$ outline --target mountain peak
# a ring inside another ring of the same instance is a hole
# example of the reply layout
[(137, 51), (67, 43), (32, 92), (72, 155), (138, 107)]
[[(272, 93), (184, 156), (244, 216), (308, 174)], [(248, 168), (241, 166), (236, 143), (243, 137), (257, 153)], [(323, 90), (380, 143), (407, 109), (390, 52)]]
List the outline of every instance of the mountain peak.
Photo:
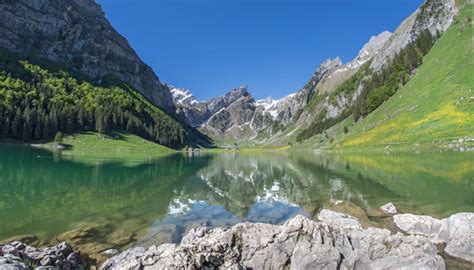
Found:
[(241, 97), (242, 96), (246, 96), (250, 95), (248, 91), (247, 85), (243, 84), (245, 85), (238, 86), (240, 87), (231, 90), (224, 95), (225, 98), (234, 100)]
[(374, 53), (383, 47), (383, 46), (388, 40), (392, 35), (392, 33), (388, 31), (384, 31), (379, 34), (375, 36), (372, 36), (369, 40), (362, 48), (359, 54), (359, 55), (363, 53), (364, 52), (370, 53), (370, 54)]

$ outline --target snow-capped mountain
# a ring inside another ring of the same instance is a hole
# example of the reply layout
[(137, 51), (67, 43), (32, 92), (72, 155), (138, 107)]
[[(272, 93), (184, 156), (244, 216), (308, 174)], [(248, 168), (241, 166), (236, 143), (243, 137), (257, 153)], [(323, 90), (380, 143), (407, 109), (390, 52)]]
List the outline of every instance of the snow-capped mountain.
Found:
[(170, 85), (168, 86), (172, 95), (173, 101), (177, 107), (179, 105), (191, 106), (196, 104), (199, 103), (193, 95), (188, 89), (175, 87), (175, 86)]

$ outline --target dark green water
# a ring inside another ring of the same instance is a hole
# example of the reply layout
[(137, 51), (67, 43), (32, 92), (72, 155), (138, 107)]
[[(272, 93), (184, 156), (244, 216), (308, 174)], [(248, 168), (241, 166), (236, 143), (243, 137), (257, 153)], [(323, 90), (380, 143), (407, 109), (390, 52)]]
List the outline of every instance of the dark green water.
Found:
[[(116, 161), (94, 163), (63, 159), (46, 151), (19, 146), (0, 145), (0, 241), (19, 235), (37, 235), (44, 244), (54, 242), (57, 236), (67, 231), (86, 228), (96, 228), (98, 238), (105, 246), (144, 245), (179, 241), (183, 233), (195, 226), (229, 226), (241, 221), (280, 223), (297, 214), (314, 217), (321, 208), (329, 206), (335, 200), (350, 201), (367, 212), (391, 201), (402, 211), (444, 217), (459, 211), (474, 211), (474, 153), (444, 153), (393, 155), (382, 154), (321, 155), (286, 153), (236, 154), (232, 153), (214, 154), (204, 154), (192, 157), (178, 155), (138, 162)], [(117, 241), (125, 237), (131, 241)]]

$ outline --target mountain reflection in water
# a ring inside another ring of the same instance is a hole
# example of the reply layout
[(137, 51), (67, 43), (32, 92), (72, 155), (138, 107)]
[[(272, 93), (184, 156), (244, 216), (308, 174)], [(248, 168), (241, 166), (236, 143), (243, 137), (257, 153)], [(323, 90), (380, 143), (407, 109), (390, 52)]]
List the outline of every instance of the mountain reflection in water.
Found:
[(94, 162), (79, 160), (69, 160), (42, 150), (16, 146), (1, 145), (0, 154), (0, 240), (19, 235), (36, 234), (43, 244), (55, 242), (58, 235), (68, 231), (86, 228), (94, 228), (94, 237), (107, 247), (125, 247), (131, 245), (147, 245), (171, 242), (179, 242), (184, 233), (197, 226), (220, 227), (230, 226), (243, 221), (279, 224), (298, 214), (314, 217), (323, 208), (330, 207), (337, 201), (348, 201), (362, 213), (368, 213), (391, 200), (401, 211), (444, 217), (459, 211), (474, 211), (474, 169), (472, 165), (473, 153), (381, 154), (316, 155), (304, 153), (290, 153), (282, 152), (250, 154), (237, 153), (203, 154), (193, 157), (178, 154), (161, 158), (138, 161), (121, 160)]

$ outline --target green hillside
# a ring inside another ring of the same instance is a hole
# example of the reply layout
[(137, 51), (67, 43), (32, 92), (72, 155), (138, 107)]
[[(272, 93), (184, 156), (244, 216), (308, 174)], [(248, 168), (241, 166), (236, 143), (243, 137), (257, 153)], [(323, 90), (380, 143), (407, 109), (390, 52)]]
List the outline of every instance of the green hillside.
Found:
[(460, 12), (451, 26), (435, 44), (428, 54), (423, 58), (423, 62), (416, 74), (403, 88), (369, 115), (355, 123), (352, 116), (322, 133), (303, 143), (304, 146), (354, 149), (369, 147), (382, 147), (393, 144), (399, 145), (416, 143), (423, 144), (445, 142), (474, 135), (474, 71), (472, 19), (472, 5), (467, 5)]

